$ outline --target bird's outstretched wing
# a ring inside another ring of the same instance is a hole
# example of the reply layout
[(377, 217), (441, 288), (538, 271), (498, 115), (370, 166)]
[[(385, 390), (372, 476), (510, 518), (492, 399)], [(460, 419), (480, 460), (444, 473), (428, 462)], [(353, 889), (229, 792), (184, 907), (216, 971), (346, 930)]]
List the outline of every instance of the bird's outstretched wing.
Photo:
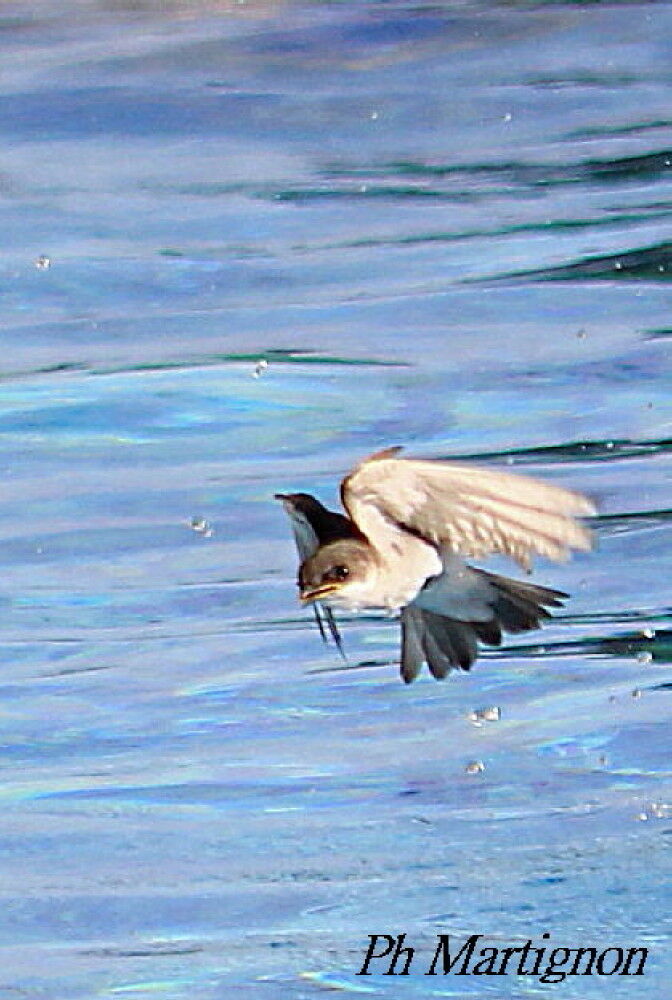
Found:
[(341, 490), (343, 503), (350, 517), (376, 548), (383, 549), (399, 541), (399, 532), (409, 533), (438, 548), (445, 548), (464, 557), (481, 557), (491, 554), (505, 554), (528, 570), (534, 554), (558, 561), (566, 561), (572, 549), (587, 550), (591, 547), (591, 533), (576, 517), (596, 513), (593, 503), (582, 495), (529, 477), (471, 465), (428, 460), (401, 459), (395, 456), (400, 449), (388, 449), (365, 460), (343, 480)]
[[(276, 498), (282, 502), (291, 523), (300, 563), (314, 555), (320, 545), (334, 538), (347, 537), (357, 533), (344, 516), (328, 510), (308, 494), (275, 494)], [(328, 644), (327, 629), (342, 658), (346, 659), (341, 635), (334, 615), (330, 607), (319, 602), (313, 602), (313, 612), (322, 640)]]

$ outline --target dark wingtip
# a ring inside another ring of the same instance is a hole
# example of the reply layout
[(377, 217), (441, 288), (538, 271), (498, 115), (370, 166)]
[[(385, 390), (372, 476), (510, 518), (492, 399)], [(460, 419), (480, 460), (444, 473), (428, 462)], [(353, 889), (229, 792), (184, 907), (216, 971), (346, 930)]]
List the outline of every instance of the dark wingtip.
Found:
[(311, 494), (300, 492), (294, 493), (275, 493), (274, 498), (283, 501), (287, 501), (297, 509), (305, 512), (318, 513), (329, 513), (320, 501)]
[(403, 450), (403, 446), (392, 446), (376, 452), (367, 457), (366, 462), (381, 460), (390, 458), (398, 454)]
[(329, 629), (333, 640), (343, 660), (347, 663), (348, 659), (344, 649), (342, 638), (335, 618), (332, 611), (327, 605), (322, 608)]

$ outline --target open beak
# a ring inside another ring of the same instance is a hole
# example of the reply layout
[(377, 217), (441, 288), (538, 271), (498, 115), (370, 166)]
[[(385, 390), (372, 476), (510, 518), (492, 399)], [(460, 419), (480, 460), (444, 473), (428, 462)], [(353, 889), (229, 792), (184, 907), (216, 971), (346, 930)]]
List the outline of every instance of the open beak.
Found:
[(327, 583), (312, 589), (304, 589), (300, 591), (299, 598), (302, 604), (307, 604), (325, 598), (339, 589), (337, 584)]

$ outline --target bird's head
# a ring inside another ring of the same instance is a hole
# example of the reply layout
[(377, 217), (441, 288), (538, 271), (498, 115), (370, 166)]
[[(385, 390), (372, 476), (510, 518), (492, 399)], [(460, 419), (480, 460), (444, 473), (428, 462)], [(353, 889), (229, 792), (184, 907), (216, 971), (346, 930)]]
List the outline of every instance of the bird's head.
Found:
[(358, 593), (366, 583), (374, 567), (370, 548), (363, 542), (356, 539), (341, 539), (322, 546), (300, 566), (298, 581), (301, 600), (306, 603), (318, 600), (356, 605)]

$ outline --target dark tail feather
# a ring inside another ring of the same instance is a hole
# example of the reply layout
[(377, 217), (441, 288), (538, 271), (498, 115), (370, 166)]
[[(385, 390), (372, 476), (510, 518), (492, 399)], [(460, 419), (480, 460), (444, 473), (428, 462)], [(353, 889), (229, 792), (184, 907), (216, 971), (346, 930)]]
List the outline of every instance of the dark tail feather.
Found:
[(409, 685), (417, 676), (425, 659), (425, 655), (422, 640), (423, 630), (421, 610), (408, 605), (401, 611), (401, 659), (400, 668), (402, 679)]
[(477, 658), (478, 650), (475, 631), (471, 624), (440, 616), (428, 611), (423, 611), (426, 638), (426, 647), (429, 670), (436, 679), (442, 679), (453, 667), (467, 671)]
[(401, 663), (401, 674), (404, 681), (408, 684), (415, 679), (423, 662), (427, 662), (431, 674), (437, 679), (444, 679), (452, 669), (469, 670), (477, 656), (477, 633), (471, 623), (458, 621), (411, 605), (403, 609), (401, 616), (402, 648)]
[[(495, 599), (492, 603), (493, 619), (485, 625), (488, 630), (494, 625), (505, 632), (516, 634), (539, 628), (542, 621), (552, 617), (546, 607), (563, 607), (563, 599), (569, 597), (566, 593), (548, 588), (515, 580), (480, 570), (475, 570), (494, 588)], [(478, 636), (487, 643), (492, 644), (482, 631)], [(474, 623), (478, 633), (480, 623)]]
[(401, 676), (406, 683), (411, 683), (419, 673), (422, 663), (426, 662), (432, 675), (441, 680), (453, 669), (469, 670), (477, 658), (478, 652), (477, 640), (491, 646), (500, 646), (503, 632), (517, 634), (540, 627), (541, 621), (551, 617), (546, 607), (562, 607), (562, 600), (569, 596), (563, 592), (518, 581), (480, 570), (474, 570), (484, 577), (493, 589), (492, 618), (484, 622), (461, 621), (410, 605), (403, 609), (401, 615), (402, 648), (401, 663)]

